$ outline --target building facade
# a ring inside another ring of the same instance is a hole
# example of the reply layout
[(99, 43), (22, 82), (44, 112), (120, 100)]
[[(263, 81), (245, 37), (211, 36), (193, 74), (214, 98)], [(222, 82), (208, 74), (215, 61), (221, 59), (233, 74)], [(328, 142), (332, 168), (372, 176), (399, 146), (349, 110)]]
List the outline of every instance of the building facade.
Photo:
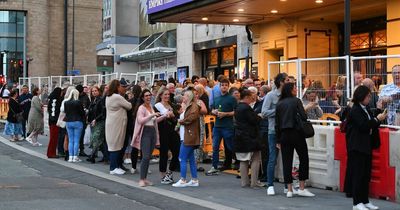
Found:
[(19, 77), (47, 76), (52, 75), (65, 75), (73, 69), (75, 74), (87, 74), (96, 72), (96, 45), (101, 39), (101, 17), (102, 7), (101, 0), (29, 0), (20, 1), (6, 0), (0, 2), (0, 43), (0, 47), (2, 62), (1, 68), (2, 72), (10, 83), (17, 82)]

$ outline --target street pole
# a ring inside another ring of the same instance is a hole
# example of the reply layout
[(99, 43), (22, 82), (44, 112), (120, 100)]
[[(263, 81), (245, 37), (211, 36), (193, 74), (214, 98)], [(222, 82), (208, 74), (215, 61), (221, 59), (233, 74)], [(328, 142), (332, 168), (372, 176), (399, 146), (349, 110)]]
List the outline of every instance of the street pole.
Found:
[(23, 24), (24, 29), (24, 33), (23, 48), (23, 73), (22, 77), (26, 78), (28, 76), (27, 61), (27, 22), (26, 24), (27, 20), (26, 11), (24, 14), (24, 26)]
[(351, 27), (351, 0), (345, 0), (345, 9), (344, 28), (344, 54), (348, 56), (352, 55), (351, 54), (350, 47)]
[(64, 3), (64, 74), (67, 75), (68, 65), (68, 0), (65, 0)]

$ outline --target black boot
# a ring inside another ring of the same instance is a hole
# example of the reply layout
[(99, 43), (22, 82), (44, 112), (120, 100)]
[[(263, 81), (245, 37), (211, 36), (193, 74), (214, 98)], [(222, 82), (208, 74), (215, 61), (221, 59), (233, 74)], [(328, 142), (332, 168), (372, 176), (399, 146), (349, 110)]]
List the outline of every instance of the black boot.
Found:
[(93, 165), (95, 163), (95, 159), (93, 154), (91, 155), (87, 158), (87, 161), (92, 163)]

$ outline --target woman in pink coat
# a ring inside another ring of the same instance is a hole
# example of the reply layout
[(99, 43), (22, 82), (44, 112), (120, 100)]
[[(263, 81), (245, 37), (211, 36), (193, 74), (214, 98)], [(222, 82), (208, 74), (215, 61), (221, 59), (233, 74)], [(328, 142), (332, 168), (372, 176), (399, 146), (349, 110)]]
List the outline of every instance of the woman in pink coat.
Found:
[(133, 137), (131, 146), (138, 149), (142, 151), (142, 157), (140, 169), (140, 177), (139, 186), (143, 187), (148, 186), (153, 184), (147, 178), (147, 174), (149, 166), (150, 159), (153, 151), (156, 146), (159, 146), (159, 141), (158, 122), (163, 120), (168, 116), (166, 115), (160, 116), (160, 113), (154, 111), (153, 107), (151, 105), (151, 97), (152, 95), (150, 91), (146, 89), (141, 93), (140, 100), (140, 105), (137, 110), (136, 119)]

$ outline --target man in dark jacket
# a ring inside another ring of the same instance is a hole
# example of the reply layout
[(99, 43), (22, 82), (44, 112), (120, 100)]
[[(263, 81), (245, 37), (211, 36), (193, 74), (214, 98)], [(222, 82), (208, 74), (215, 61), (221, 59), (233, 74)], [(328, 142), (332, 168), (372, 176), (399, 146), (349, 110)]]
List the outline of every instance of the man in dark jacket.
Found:
[(26, 125), (28, 118), (31, 105), (31, 101), (33, 97), (32, 94), (29, 93), (29, 90), (27, 85), (23, 85), (22, 87), (21, 94), (18, 98), (18, 101), (23, 111), (23, 115), (24, 121), (22, 121), (23, 137), (24, 138), (26, 138)]
[(79, 156), (85, 156), (86, 158), (87, 154), (84, 151), (84, 139), (85, 131), (87, 127), (87, 117), (88, 111), (90, 104), (90, 100), (87, 94), (83, 91), (84, 89), (82, 85), (77, 85), (76, 88), (79, 92), (79, 100), (82, 104), (85, 112), (85, 115), (83, 123), (83, 128), (79, 143)]

